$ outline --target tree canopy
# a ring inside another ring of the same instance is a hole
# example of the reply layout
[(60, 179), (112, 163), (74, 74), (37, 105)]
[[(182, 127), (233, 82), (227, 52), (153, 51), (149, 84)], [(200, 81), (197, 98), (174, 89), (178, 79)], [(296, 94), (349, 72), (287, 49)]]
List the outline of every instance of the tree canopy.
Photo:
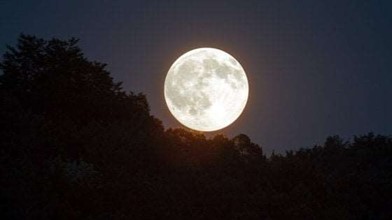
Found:
[(328, 137), (323, 145), (267, 156), (263, 154), (262, 148), (244, 134), (229, 138), (221, 134), (207, 139), (203, 134), (185, 129), (164, 129), (160, 120), (151, 115), (145, 95), (126, 92), (121, 88), (121, 83), (115, 83), (103, 63), (89, 61), (77, 45), (78, 39), (63, 40), (57, 39), (46, 40), (27, 35), (20, 35), (16, 47), (8, 47), (0, 63), (1, 74), (0, 79), (0, 203), (2, 219), (199, 219), (389, 219), (392, 214), (392, 137), (370, 134), (354, 137), (352, 141), (346, 141), (337, 136)]

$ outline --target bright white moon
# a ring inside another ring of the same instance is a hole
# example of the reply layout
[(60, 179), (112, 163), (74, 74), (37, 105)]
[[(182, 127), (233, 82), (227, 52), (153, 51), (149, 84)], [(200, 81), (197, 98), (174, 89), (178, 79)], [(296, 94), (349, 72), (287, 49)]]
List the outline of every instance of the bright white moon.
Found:
[(166, 77), (164, 87), (164, 94), (166, 102), (170, 111), (177, 120), (185, 126), (198, 131), (213, 131), (221, 129), (233, 123), (241, 114), (247, 102), (249, 91), (248, 81), (244, 70), (238, 61), (229, 54), (221, 50), (210, 48), (200, 48), (189, 51), (178, 58), (173, 64), (169, 70)]

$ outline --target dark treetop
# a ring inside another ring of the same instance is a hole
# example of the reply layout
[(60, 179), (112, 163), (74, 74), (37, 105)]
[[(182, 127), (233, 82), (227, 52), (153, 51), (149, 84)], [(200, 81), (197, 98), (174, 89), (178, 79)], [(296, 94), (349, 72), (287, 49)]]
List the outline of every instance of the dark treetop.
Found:
[(328, 137), (323, 145), (288, 152), (284, 155), (274, 154), (267, 158), (264, 154), (261, 147), (253, 143), (247, 135), (240, 134), (231, 139), (219, 134), (207, 139), (203, 134), (181, 129), (164, 129), (161, 122), (150, 114), (148, 104), (144, 94), (125, 93), (118, 83), (114, 83), (104, 64), (88, 61), (77, 46), (77, 39), (65, 41), (57, 39), (45, 40), (30, 36), (21, 35), (16, 46), (8, 48), (0, 64), (2, 72), (0, 78), (0, 219), (7, 219), (391, 219), (392, 212), (392, 138), (373, 134), (355, 137), (352, 142), (346, 142), (337, 136)]

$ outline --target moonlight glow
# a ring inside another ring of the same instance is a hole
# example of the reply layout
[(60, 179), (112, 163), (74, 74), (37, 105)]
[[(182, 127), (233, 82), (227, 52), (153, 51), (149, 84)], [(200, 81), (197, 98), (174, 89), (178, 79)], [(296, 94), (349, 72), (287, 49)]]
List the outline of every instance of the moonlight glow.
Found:
[(170, 68), (166, 77), (164, 88), (164, 93), (166, 102), (170, 111), (179, 122), (192, 129), (200, 131), (213, 131), (221, 129), (231, 124), (240, 116), (247, 102), (249, 90), (248, 81), (244, 70), (238, 61), (226, 52), (212, 48), (198, 48), (190, 51), (184, 54), (177, 59)]

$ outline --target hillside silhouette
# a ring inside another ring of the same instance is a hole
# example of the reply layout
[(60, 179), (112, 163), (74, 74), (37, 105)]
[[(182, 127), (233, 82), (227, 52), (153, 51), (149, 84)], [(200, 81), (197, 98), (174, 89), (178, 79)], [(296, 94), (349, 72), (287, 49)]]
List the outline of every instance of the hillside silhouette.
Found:
[(160, 120), (151, 115), (145, 95), (124, 91), (119, 83), (115, 83), (103, 63), (88, 61), (77, 44), (78, 40), (43, 39), (21, 34), (15, 47), (8, 47), (0, 63), (1, 74), (0, 79), (0, 191), (1, 219), (392, 219), (392, 137), (370, 134), (353, 137), (351, 142), (343, 140), (338, 136), (328, 137), (323, 145), (265, 157), (261, 147), (251, 141), (247, 135), (240, 134), (230, 139), (222, 134), (207, 139), (203, 134), (183, 129), (165, 129)]

